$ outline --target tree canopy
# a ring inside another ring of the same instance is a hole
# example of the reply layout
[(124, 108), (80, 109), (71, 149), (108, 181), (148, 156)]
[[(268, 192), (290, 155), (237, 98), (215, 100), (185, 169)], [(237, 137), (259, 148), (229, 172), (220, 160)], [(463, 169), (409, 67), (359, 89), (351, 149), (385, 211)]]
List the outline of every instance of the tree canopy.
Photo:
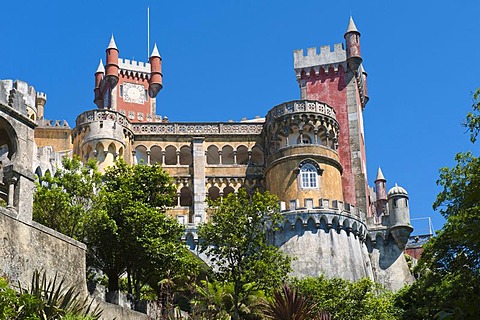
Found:
[(175, 188), (170, 177), (159, 165), (128, 165), (121, 159), (116, 162), (115, 166), (107, 168), (103, 177), (103, 186), (100, 192), (96, 217), (89, 230), (88, 248), (90, 265), (103, 271), (109, 277), (109, 291), (115, 291), (119, 289), (118, 278), (123, 272), (127, 272), (128, 292), (133, 293), (138, 300), (142, 286), (152, 279), (161, 279), (166, 272), (195, 271), (195, 260), (189, 255), (185, 246), (181, 241), (183, 229), (174, 219), (165, 215), (166, 207), (171, 206), (176, 198)]
[(211, 212), (209, 221), (200, 227), (198, 233), (202, 240), (200, 251), (206, 253), (214, 264), (214, 271), (216, 278), (222, 281), (233, 283), (233, 319), (238, 319), (240, 306), (248, 297), (249, 293), (258, 290), (269, 292), (278, 287), (286, 278), (287, 274), (290, 270), (290, 259), (267, 241), (267, 229), (276, 225), (280, 218), (280, 214), (277, 209), (277, 198), (267, 192), (263, 194), (258, 192), (250, 196), (244, 189), (240, 189), (238, 194), (230, 193), (228, 197), (211, 203), (210, 208)]
[(34, 196), (33, 211), (33, 218), (34, 220), (75, 239), (83, 241), (85, 237), (85, 227), (89, 222), (91, 218), (90, 214), (95, 204), (96, 197), (96, 193), (101, 183), (101, 177), (93, 160), (83, 164), (78, 157), (69, 158), (65, 156), (62, 160), (62, 167), (58, 168), (52, 176), (49, 172), (44, 176), (40, 177), (39, 176)]
[[(397, 300), (399, 305), (405, 310), (405, 319), (422, 319), (438, 317), (444, 319), (476, 319), (480, 313), (480, 165), (480, 159), (469, 152), (457, 154), (455, 158), (457, 164), (452, 168), (442, 168), (437, 183), (442, 189), (433, 205), (434, 209), (439, 211), (445, 218), (446, 222), (441, 230), (425, 246), (416, 270), (420, 275), (419, 279), (410, 287), (404, 289), (399, 295)], [(479, 89), (474, 94), (473, 112), (468, 113), (466, 125), (470, 130), (472, 143), (475, 141), (480, 129), (480, 116)]]

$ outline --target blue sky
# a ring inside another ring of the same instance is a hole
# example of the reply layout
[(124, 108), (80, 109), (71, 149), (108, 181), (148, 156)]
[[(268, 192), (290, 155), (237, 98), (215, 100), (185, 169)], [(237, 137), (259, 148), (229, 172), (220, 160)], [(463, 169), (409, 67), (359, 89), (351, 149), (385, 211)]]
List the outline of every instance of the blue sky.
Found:
[(371, 185), (380, 164), (390, 187), (396, 182), (409, 191), (412, 217), (431, 217), (437, 230), (443, 223), (441, 216), (430, 208), (439, 190), (435, 183), (440, 167), (453, 166), (456, 152), (472, 150), (478, 155), (478, 145), (472, 145), (461, 124), (472, 105), (471, 92), (480, 86), (479, 42), (480, 26), (480, 1), (426, 1), (374, 1), (247, 0), (183, 1), (168, 0), (66, 1), (26, 1), (2, 2), (0, 61), (0, 79), (22, 79), (48, 95), (46, 117), (50, 119), (66, 119), (73, 128), (76, 115), (93, 107), (93, 75), (113, 32), (122, 58), (147, 61), (146, 6), (151, 8), (151, 47), (156, 41), (163, 58), (164, 88), (157, 98), (157, 112), (173, 121), (224, 121), (265, 115), (270, 108), (285, 101), (300, 98), (293, 68), (293, 50), (341, 42), (351, 13), (361, 34), (362, 53), (368, 77), (370, 101), (364, 112), (369, 180)]

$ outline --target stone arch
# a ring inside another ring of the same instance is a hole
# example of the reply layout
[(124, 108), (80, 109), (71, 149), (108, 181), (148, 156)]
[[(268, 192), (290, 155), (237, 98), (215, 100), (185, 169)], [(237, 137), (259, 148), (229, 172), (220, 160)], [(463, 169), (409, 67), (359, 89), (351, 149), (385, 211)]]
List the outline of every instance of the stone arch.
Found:
[(153, 164), (162, 164), (162, 148), (156, 145), (150, 148), (150, 163)]
[(234, 193), (235, 192), (234, 188), (230, 186), (226, 186), (223, 190), (223, 197), (226, 198), (230, 193)]
[(212, 200), (217, 200), (220, 196), (220, 190), (217, 186), (213, 186), (208, 189), (208, 198)]
[(294, 228), (297, 233), (303, 233), (303, 222), (301, 218), (299, 217), (295, 220), (295, 224)]
[(98, 142), (95, 148), (95, 151), (98, 163), (101, 163), (105, 161), (105, 156), (104, 152), (105, 148), (103, 144), (104, 143)]
[(177, 163), (177, 150), (175, 146), (171, 145), (170, 145), (165, 148), (165, 165), (176, 165)]
[(37, 180), (38, 179), (42, 177), (42, 171), (40, 166), (38, 166), (35, 171), (35, 175), (37, 176)]
[(118, 156), (120, 157), (124, 157), (124, 148), (122, 147), (120, 147), (118, 151)]
[(145, 146), (141, 145), (140, 145), (135, 148), (135, 152), (136, 164), (147, 164), (148, 162), (147, 152), (147, 148)]
[(234, 164), (234, 155), (233, 148), (229, 145), (225, 145), (222, 149), (222, 163), (225, 164)]
[(249, 156), (248, 155), (248, 149), (246, 146), (242, 145), (241, 145), (237, 147), (237, 157), (236, 155), (237, 160), (237, 164), (244, 165), (248, 164), (248, 160)]
[(220, 164), (219, 149), (216, 145), (210, 145), (207, 149), (207, 164)]
[(190, 188), (186, 186), (184, 186), (180, 191), (180, 206), (188, 206), (188, 207), (192, 206), (193, 201), (193, 196), (192, 192)]
[(309, 217), (307, 221), (306, 229), (312, 232), (312, 233), (316, 233), (318, 230), (316, 226), (316, 222), (314, 218), (313, 217)]
[(0, 161), (4, 161), (7, 159), (13, 161), (15, 154), (16, 156), (18, 145), (18, 139), (15, 131), (8, 121), (1, 117), (0, 118)]
[(182, 146), (180, 149), (180, 164), (183, 165), (192, 165), (193, 161), (192, 151), (190, 146)]
[(251, 163), (254, 165), (260, 165), (260, 166), (264, 164), (264, 154), (262, 148), (257, 145), (255, 145), (252, 149)]
[(186, 243), (189, 249), (191, 250), (195, 250), (196, 246), (195, 239), (192, 233), (188, 232), (186, 236)]
[(328, 220), (326, 216), (322, 215), (320, 219), (320, 229), (324, 230), (327, 234), (329, 230), (328, 225)]
[(112, 163), (115, 161), (116, 155), (116, 147), (114, 143), (112, 143), (114, 142), (110, 143), (107, 150), (108, 150), (108, 152), (105, 156), (105, 161), (108, 163)]

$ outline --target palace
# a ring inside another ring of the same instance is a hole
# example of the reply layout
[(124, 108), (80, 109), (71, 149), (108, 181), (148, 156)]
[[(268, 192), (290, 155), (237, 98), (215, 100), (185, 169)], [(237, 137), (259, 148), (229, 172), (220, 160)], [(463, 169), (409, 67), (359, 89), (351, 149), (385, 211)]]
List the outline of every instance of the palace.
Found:
[[(157, 115), (156, 97), (162, 89), (162, 59), (155, 44), (148, 63), (121, 59), (113, 35), (106, 51), (105, 66), (101, 60), (95, 75), (94, 102), (98, 108), (80, 113), (72, 130), (66, 122), (44, 120), (44, 109), (47, 97), (24, 82), (7, 80), (0, 82), (0, 157), (3, 169), (3, 181), (0, 185), (0, 194), (14, 214), (25, 221), (31, 220), (31, 199), (28, 205), (21, 204), (33, 187), (33, 176), (52, 172), (63, 156), (75, 154), (86, 160), (95, 158), (101, 171), (113, 164), (118, 157), (123, 157), (128, 163), (143, 165), (158, 163), (174, 178), (178, 198), (177, 205), (167, 212), (186, 227), (185, 239), (191, 250), (196, 252), (198, 241), (195, 227), (208, 219), (206, 198), (217, 199), (245, 187), (249, 192), (268, 190), (279, 198), (279, 207), (285, 218), (281, 230), (274, 233), (273, 243), (295, 259), (292, 264), (294, 276), (317, 276), (321, 274), (353, 280), (368, 277), (394, 290), (413, 280), (402, 252), (413, 229), (410, 224), (407, 191), (396, 185), (387, 192), (385, 179), (379, 167), (374, 187), (369, 187), (367, 179), (363, 111), (368, 101), (367, 78), (360, 49), (360, 33), (351, 17), (342, 43), (310, 49), (294, 51), (294, 68), (300, 91), (300, 99), (283, 103), (266, 110), (266, 117), (236, 122), (172, 122)], [(13, 156), (17, 152), (31, 152), (36, 144), (37, 155), (22, 158)], [(17, 130), (28, 130), (27, 136)], [(14, 164), (22, 160), (21, 168)]]

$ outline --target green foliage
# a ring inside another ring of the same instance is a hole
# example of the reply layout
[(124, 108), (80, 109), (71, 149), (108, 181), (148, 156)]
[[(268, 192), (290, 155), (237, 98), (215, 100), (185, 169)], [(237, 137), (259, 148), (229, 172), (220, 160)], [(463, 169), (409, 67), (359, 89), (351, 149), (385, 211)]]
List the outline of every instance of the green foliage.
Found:
[(145, 165), (129, 166), (121, 159), (116, 162), (114, 167), (108, 167), (103, 177), (104, 182), (100, 192), (95, 213), (95, 217), (89, 227), (87, 243), (89, 251), (89, 265), (103, 271), (109, 278), (109, 291), (115, 291), (119, 289), (119, 276), (125, 272), (127, 273), (127, 286), (129, 293), (133, 293), (137, 301), (141, 298), (142, 287), (148, 283), (151, 287), (161, 289), (158, 283), (168, 271), (175, 277), (183, 273), (196, 271), (196, 264), (181, 241), (183, 229), (175, 220), (164, 214), (166, 207), (172, 205), (176, 196), (175, 189), (169, 176), (159, 165)]
[(439, 210), (447, 220), (441, 231), (424, 246), (424, 251), (415, 271), (420, 274), (420, 278), (411, 286), (403, 290), (397, 299), (397, 304), (405, 310), (405, 319), (420, 319), (449, 316), (453, 319), (476, 319), (480, 313), (480, 232), (480, 168), (480, 158), (474, 156), (470, 153), (458, 153), (456, 157), (457, 165), (452, 168), (442, 168), (437, 183), (444, 188), (439, 194), (433, 206), (435, 210)]
[(275, 291), (273, 299), (264, 306), (264, 315), (266, 319), (279, 320), (308, 320), (319, 319), (319, 312), (315, 310), (316, 306), (313, 304), (305, 297), (299, 293), (297, 288), (291, 289), (288, 284), (284, 284), (280, 290)]
[[(192, 306), (191, 315), (193, 319), (210, 319), (227, 320), (231, 319), (231, 315), (234, 311), (234, 284), (230, 282), (225, 282), (202, 280), (199, 284), (195, 285), (195, 293), (194, 297), (190, 302)], [(257, 291), (250, 291), (247, 298), (239, 305), (239, 316), (241, 319), (250, 320), (260, 319), (262, 303), (265, 299), (264, 291), (259, 290)], [(252, 284), (246, 284), (247, 287)]]
[(360, 320), (388, 320), (397, 318), (399, 311), (394, 305), (394, 297), (393, 293), (383, 289), (377, 284), (365, 278), (357, 282), (353, 282), (337, 278), (333, 279), (327, 279), (323, 276), (316, 278), (306, 278), (299, 280), (294, 280), (294, 284), (300, 293), (304, 295), (315, 304), (317, 312), (325, 311), (331, 314), (334, 319), (338, 319), (347, 320), (351, 319)]
[(92, 311), (91, 304), (87, 304), (87, 299), (81, 299), (77, 290), (73, 287), (65, 289), (63, 280), (58, 282), (55, 276), (53, 280), (47, 281), (44, 273), (34, 272), (30, 289), (19, 288), (19, 293), (9, 287), (6, 279), (0, 278), (0, 319), (48, 320), (64, 319), (77, 320), (94, 320), (100, 317), (102, 311), (96, 308)]
[(467, 120), (464, 126), (467, 127), (470, 132), (470, 141), (475, 142), (480, 131), (480, 89), (477, 89), (473, 94), (473, 98), (472, 111), (468, 113), (466, 118)]
[(90, 218), (90, 213), (94, 205), (96, 197), (95, 193), (101, 182), (100, 174), (98, 172), (94, 161), (90, 161), (83, 165), (78, 157), (71, 158), (65, 157), (62, 160), (63, 168), (58, 168), (54, 175), (47, 174), (39, 179), (34, 197), (33, 212), (33, 219), (36, 221), (75, 239), (83, 241), (85, 237), (85, 226), (89, 224)]
[(215, 265), (214, 272), (217, 280), (233, 283), (233, 319), (238, 319), (240, 307), (246, 300), (251, 292), (261, 290), (270, 293), (284, 281), (290, 269), (290, 259), (273, 246), (268, 244), (266, 233), (268, 228), (277, 224), (281, 217), (277, 209), (277, 198), (267, 193), (263, 194), (256, 192), (251, 198), (243, 188), (236, 194), (230, 193), (227, 198), (217, 202), (211, 203), (211, 210), (210, 221), (199, 227), (199, 236), (202, 240), (200, 250), (208, 255)]

